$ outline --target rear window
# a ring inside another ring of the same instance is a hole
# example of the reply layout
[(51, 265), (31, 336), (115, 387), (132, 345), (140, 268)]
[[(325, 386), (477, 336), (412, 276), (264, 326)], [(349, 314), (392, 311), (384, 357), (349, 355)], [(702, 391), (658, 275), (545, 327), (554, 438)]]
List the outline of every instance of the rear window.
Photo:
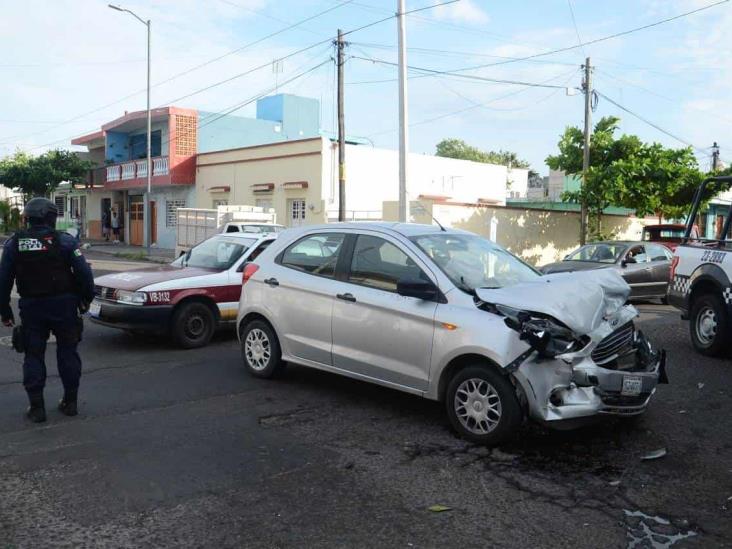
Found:
[(212, 237), (191, 249), (190, 252), (179, 260), (183, 266), (219, 270), (226, 270), (232, 267), (242, 256), (256, 241), (256, 239), (240, 238), (230, 238)]

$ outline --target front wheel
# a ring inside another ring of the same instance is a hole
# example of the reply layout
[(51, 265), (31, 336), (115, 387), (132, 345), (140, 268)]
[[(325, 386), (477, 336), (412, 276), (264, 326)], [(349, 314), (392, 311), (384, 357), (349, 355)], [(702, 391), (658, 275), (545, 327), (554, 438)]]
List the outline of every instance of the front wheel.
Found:
[(703, 294), (693, 300), (690, 315), (690, 333), (693, 346), (699, 353), (709, 356), (724, 356), (730, 347), (727, 340), (729, 321), (725, 305), (720, 297), (714, 294)]
[(216, 319), (212, 310), (206, 304), (199, 302), (192, 302), (190, 303), (185, 303), (178, 308), (174, 314), (171, 324), (171, 334), (175, 342), (182, 348), (187, 349), (202, 347), (208, 344), (214, 334), (216, 326)]
[(501, 443), (518, 429), (522, 421), (522, 411), (513, 386), (507, 378), (489, 367), (481, 366), (472, 366), (459, 371), (451, 380), (446, 393), (446, 407), (448, 417), (453, 428), (464, 438), (477, 443), (492, 446)]
[(244, 327), (241, 334), (241, 350), (243, 362), (249, 373), (256, 377), (263, 378), (270, 378), (276, 375), (282, 370), (283, 366), (279, 344), (276, 334), (269, 324), (261, 320), (253, 320)]

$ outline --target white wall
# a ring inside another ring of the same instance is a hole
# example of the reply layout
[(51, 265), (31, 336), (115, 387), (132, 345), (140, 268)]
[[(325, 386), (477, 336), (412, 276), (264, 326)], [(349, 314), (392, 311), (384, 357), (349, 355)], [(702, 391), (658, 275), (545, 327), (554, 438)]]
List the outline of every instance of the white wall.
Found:
[[(454, 202), (476, 203), (480, 200), (492, 200), (498, 204), (505, 205), (507, 174), (507, 167), (419, 154), (410, 154), (408, 158), (408, 178), (407, 191), (409, 200), (416, 200), (420, 195), (445, 196)], [(361, 145), (346, 145), (346, 211), (381, 211), (384, 201), (398, 200), (399, 174), (398, 151), (374, 148)], [(337, 148), (325, 146), (324, 151), (324, 172), (322, 194), (328, 210), (338, 210), (338, 191)], [(525, 193), (527, 170), (512, 170), (519, 185), (523, 184)]]

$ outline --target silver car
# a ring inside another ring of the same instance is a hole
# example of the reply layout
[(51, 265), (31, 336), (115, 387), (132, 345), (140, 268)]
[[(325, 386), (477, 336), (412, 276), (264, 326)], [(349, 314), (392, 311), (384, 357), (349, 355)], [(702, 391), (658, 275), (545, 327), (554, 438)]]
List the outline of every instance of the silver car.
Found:
[(659, 381), (664, 381), (665, 353), (654, 350), (632, 322), (638, 311), (626, 304), (629, 288), (619, 275), (611, 270), (544, 276), (499, 246), (472, 233), (414, 224), (353, 223), (313, 226), (287, 231), (255, 261), (245, 266), (237, 324), (244, 365), (253, 376), (268, 378), (278, 373), (287, 362), (329, 371), (444, 402), (450, 422), (459, 435), (476, 442), (495, 445), (517, 430), (526, 416), (549, 425), (572, 424), (603, 414), (636, 415), (644, 411)]

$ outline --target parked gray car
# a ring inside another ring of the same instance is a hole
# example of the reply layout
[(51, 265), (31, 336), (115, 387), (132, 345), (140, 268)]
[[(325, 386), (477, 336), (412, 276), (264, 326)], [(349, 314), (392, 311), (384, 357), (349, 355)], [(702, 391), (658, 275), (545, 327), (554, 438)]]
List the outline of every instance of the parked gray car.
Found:
[(318, 225), (287, 231), (254, 262), (244, 266), (242, 295), (237, 319), (243, 362), (250, 374), (269, 379), (288, 362), (332, 372), (444, 402), (451, 425), (462, 436), (478, 443), (495, 444), (517, 430), (525, 416), (551, 425), (572, 424), (603, 414), (632, 416), (643, 412), (664, 373), (664, 352), (654, 351), (641, 332), (634, 329), (635, 307), (624, 305), (630, 288), (613, 270), (544, 276), (497, 245), (474, 234), (424, 225), (375, 223)]
[(548, 264), (541, 267), (540, 271), (546, 274), (610, 268), (615, 269), (631, 287), (630, 298), (660, 298), (665, 300), (669, 279), (670, 269), (673, 252), (663, 245), (649, 242), (625, 241), (605, 241), (587, 244), (567, 255), (563, 261)]

